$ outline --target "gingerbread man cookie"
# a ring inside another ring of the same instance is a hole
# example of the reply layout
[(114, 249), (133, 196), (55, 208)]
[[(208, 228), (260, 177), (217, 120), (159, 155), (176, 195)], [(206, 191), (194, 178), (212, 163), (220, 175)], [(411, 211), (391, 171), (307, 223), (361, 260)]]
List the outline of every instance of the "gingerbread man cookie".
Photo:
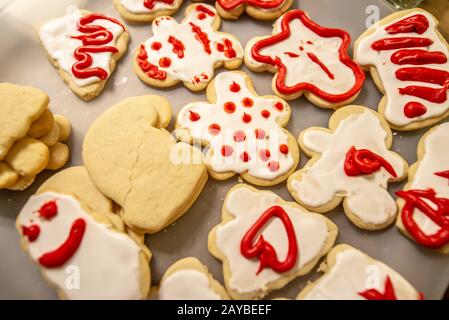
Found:
[(45, 278), (57, 290), (60, 297), (64, 299), (146, 299), (150, 283), (149, 263), (151, 254), (142, 242), (137, 242), (128, 235), (119, 217), (112, 213), (112, 202), (99, 192), (90, 180), (83, 166), (65, 170), (57, 174), (44, 183), (35, 195), (30, 198), (17, 217), (16, 226), (21, 236), (22, 247), (40, 267)]
[(152, 24), (153, 36), (140, 45), (135, 54), (133, 62), (135, 71), (141, 80), (149, 85), (157, 87), (171, 87), (182, 81), (187, 88), (193, 91), (198, 91), (204, 89), (214, 76), (214, 69), (223, 65), (228, 69), (234, 69), (239, 67), (243, 58), (243, 49), (237, 38), (233, 35), (217, 31), (220, 26), (220, 18), (212, 6), (204, 4), (192, 4), (187, 7), (183, 21), (179, 23), (171, 17), (165, 16), (155, 19)]
[(245, 73), (238, 71), (220, 73), (210, 84), (207, 90), (207, 97), (209, 102), (196, 102), (186, 105), (178, 114), (176, 125), (176, 133), (183, 141), (202, 144), (209, 147), (206, 157), (209, 172), (213, 178), (220, 180), (227, 179), (239, 173), (244, 179), (254, 184), (264, 186), (275, 185), (285, 180), (295, 169), (299, 160), (299, 151), (292, 135), (282, 127), (288, 123), (291, 111), (290, 106), (283, 100), (274, 96), (258, 96), (254, 90), (250, 79)]
[(49, 99), (45, 93), (35, 88), (20, 86), (9, 83), (0, 83), (0, 189), (23, 190), (30, 186), (34, 181), (36, 175), (46, 169), (51, 170), (59, 170), (69, 159), (69, 148), (62, 142), (68, 139), (71, 129), (69, 121), (63, 116), (54, 116), (48, 107)]
[(293, 0), (216, 0), (216, 6), (217, 10), (221, 17), (228, 19), (238, 19), (239, 16), (245, 12), (252, 17), (261, 20), (269, 20), (277, 18), (289, 9), (293, 3)]
[(226, 287), (229, 294), (233, 299), (260, 299), (273, 290), (280, 289), (297, 277), (309, 273), (319, 260), (323, 256), (333, 247), (338, 231), (337, 226), (322, 215), (311, 213), (295, 203), (285, 201), (270, 191), (260, 191), (243, 183), (232, 188), (228, 193), (224, 202), (222, 216), (222, 222), (209, 233), (208, 247), (210, 252), (223, 262), (223, 269)]
[(328, 254), (324, 263), (319, 267), (324, 273), (319, 279), (312, 283), (307, 285), (299, 294), (297, 299), (304, 300), (414, 300), (423, 299), (423, 295), (416, 290), (410, 283), (394, 270), (385, 264), (370, 257), (364, 253), (346, 244), (340, 244), (332, 249)]
[(174, 14), (178, 10), (181, 5), (183, 1), (181, 0), (113, 0), (114, 5), (122, 18), (128, 21), (132, 22), (141, 23), (152, 22), (156, 18), (160, 16), (168, 16)]
[(389, 123), (391, 127), (400, 130), (413, 130), (432, 125), (449, 116), (449, 101), (447, 95), (449, 88), (449, 45), (442, 35), (438, 32), (438, 22), (434, 16), (422, 9), (412, 9), (398, 12), (386, 17), (363, 33), (356, 42), (354, 54), (355, 59), (367, 70), (369, 70), (377, 87), (384, 95), (378, 107), (380, 113)]
[(99, 13), (95, 13), (71, 7), (65, 16), (46, 22), (39, 30), (39, 38), (47, 53), (50, 62), (57, 68), (60, 75), (69, 86), (71, 90), (83, 100), (91, 100), (100, 94), (104, 88), (108, 79), (114, 70), (117, 62), (126, 53), (129, 37), (128, 32), (122, 23), (116, 19)]
[(398, 201), (399, 213), (396, 224), (399, 230), (419, 244), (429, 248), (436, 249), (445, 254), (449, 254), (449, 152), (447, 146), (449, 139), (449, 123), (444, 123), (433, 128), (422, 137), (418, 145), (418, 161), (410, 167), (409, 174), (409, 179), (403, 190), (396, 193), (399, 197)]
[(311, 158), (305, 167), (290, 176), (288, 182), (288, 188), (293, 197), (302, 205), (313, 211), (323, 213), (327, 212), (338, 206), (343, 201), (344, 210), (349, 219), (358, 227), (369, 230), (383, 229), (394, 221), (397, 211), (397, 206), (387, 190), (388, 183), (402, 180), (406, 177), (408, 166), (404, 159), (399, 155), (389, 150), (392, 144), (392, 134), (387, 122), (374, 111), (365, 107), (352, 105), (344, 107), (334, 112), (329, 121), (329, 128), (310, 128), (302, 132), (299, 137), (299, 143), (303, 151)]
[(245, 49), (245, 62), (248, 68), (257, 72), (269, 71), (276, 74), (273, 80), (272, 88), (276, 94), (288, 100), (296, 99), (304, 94), (307, 99), (317, 106), (325, 108), (336, 108), (352, 102), (358, 95), (361, 90), (365, 77), (363, 70), (349, 56), (347, 51), (351, 41), (350, 35), (346, 31), (339, 29), (333, 29), (320, 26), (310, 19), (304, 11), (298, 10), (292, 10), (283, 15), (275, 22), (272, 36), (257, 37), (250, 40)]
[(121, 207), (120, 214), (126, 224), (139, 232), (154, 233), (166, 227), (187, 211), (200, 193), (208, 178), (206, 165), (203, 163), (201, 151), (185, 143), (177, 143), (170, 133), (164, 129), (169, 124), (171, 117), (171, 106), (164, 97), (152, 95), (129, 98), (111, 107), (96, 120), (86, 134), (83, 146), (83, 159), (87, 170), (93, 182), (102, 193), (113, 200)]

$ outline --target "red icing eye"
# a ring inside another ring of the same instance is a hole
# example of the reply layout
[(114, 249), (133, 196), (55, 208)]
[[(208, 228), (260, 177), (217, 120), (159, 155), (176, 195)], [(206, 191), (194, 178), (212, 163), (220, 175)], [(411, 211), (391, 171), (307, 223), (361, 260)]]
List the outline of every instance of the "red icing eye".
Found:
[(251, 160), (251, 159), (248, 153), (247, 152), (243, 152), (240, 157), (240, 160), (243, 162), (247, 162)]
[(299, 46), (299, 48), (302, 52), (304, 49), (304, 47), (303, 46)]
[(256, 129), (255, 131), (255, 135), (257, 139), (264, 139), (266, 135), (266, 132), (264, 130), (260, 129)]
[(279, 170), (279, 166), (280, 167), (278, 162), (276, 161), (271, 161), (268, 163), (268, 167), (271, 172), (275, 172)]
[(283, 154), (288, 154), (289, 150), (288, 145), (284, 144), (281, 144), (279, 147), (279, 151)]
[(155, 50), (156, 51), (160, 50), (162, 46), (163, 45), (159, 42), (153, 42), (151, 45), (151, 49)]
[(197, 15), (197, 17), (199, 20), (203, 20), (207, 17), (205, 13), (201, 13)]
[(247, 123), (251, 122), (252, 118), (250, 114), (244, 113), (242, 117), (242, 121), (245, 123)]
[(271, 154), (269, 150), (267, 149), (262, 149), (259, 151), (259, 155), (262, 160), (263, 161), (265, 162), (270, 158)]
[(200, 119), (201, 119), (200, 115), (198, 113), (193, 111), (189, 111), (190, 115), (189, 113), (189, 119), (194, 122), (199, 120)]
[(242, 101), (243, 106), (246, 107), (252, 107), (254, 105), (254, 101), (250, 98), (249, 97), (245, 97)]
[(240, 91), (241, 88), (239, 84), (234, 81), (233, 81), (229, 88), (232, 92), (236, 92), (235, 93)]
[(268, 110), (262, 110), (261, 113), (262, 117), (267, 118), (269, 118), (271, 114)]
[(224, 108), (225, 112), (229, 113), (233, 113), (236, 109), (236, 106), (234, 102), (229, 101), (224, 104)]
[(281, 112), (282, 111), (284, 110), (284, 105), (280, 102), (276, 102), (274, 105), (274, 106), (277, 110)]
[(57, 206), (56, 201), (50, 201), (46, 203), (38, 210), (40, 217), (48, 220), (52, 218), (57, 215), (58, 211), (58, 207)]
[(171, 64), (171, 59), (167, 57), (162, 57), (159, 61), (160, 68), (161, 67), (166, 68), (170, 66)]
[(240, 130), (235, 132), (233, 137), (235, 142), (241, 142), (245, 141), (246, 137), (246, 135), (244, 131), (242, 130)]
[(218, 124), (214, 123), (210, 125), (208, 129), (210, 134), (213, 135), (218, 135), (220, 133), (221, 129), (221, 128)]
[(221, 149), (221, 152), (222, 156), (227, 157), (231, 156), (233, 153), (233, 148), (231, 146), (227, 145), (223, 145)]
[(27, 237), (29, 242), (31, 242), (35, 241), (38, 237), (40, 233), (40, 227), (37, 225), (34, 224), (27, 227), (28, 226), (22, 226), (22, 234)]

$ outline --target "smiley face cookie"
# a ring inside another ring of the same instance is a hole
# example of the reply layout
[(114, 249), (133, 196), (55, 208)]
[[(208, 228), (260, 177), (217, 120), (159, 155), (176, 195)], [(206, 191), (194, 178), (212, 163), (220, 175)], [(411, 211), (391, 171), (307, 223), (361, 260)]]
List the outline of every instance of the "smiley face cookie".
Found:
[(338, 231), (337, 227), (329, 220), (322, 215), (312, 213), (292, 202), (286, 202), (270, 191), (260, 191), (243, 183), (232, 188), (228, 193), (224, 202), (222, 214), (222, 222), (210, 232), (208, 242), (209, 251), (223, 262), (223, 269), (226, 287), (229, 294), (233, 299), (260, 299), (272, 291), (283, 287), (295, 278), (306, 274), (311, 271), (321, 257), (325, 255), (334, 244)]
[(429, 130), (421, 139), (418, 145), (418, 161), (410, 167), (409, 174), (409, 179), (403, 190), (396, 193), (398, 200), (399, 213), (396, 224), (401, 232), (421, 245), (429, 248), (436, 249), (440, 252), (449, 255), (449, 152), (447, 146), (447, 142), (449, 138), (449, 123), (444, 123)]
[(438, 22), (434, 16), (422, 9), (412, 9), (398, 12), (386, 17), (363, 33), (356, 42), (355, 46), (354, 57), (365, 69), (369, 70), (377, 87), (384, 95), (378, 107), (378, 111), (389, 123), (392, 128), (399, 130), (413, 130), (432, 125), (449, 116), (449, 100), (447, 95), (449, 88), (449, 45), (438, 30)]
[(325, 272), (319, 279), (312, 283), (307, 285), (300, 293), (297, 298), (301, 300), (421, 300), (424, 296), (416, 290), (410, 283), (394, 270), (383, 263), (372, 258), (360, 251), (346, 244), (340, 244), (333, 248), (328, 254), (325, 262), (323, 262), (319, 270)]
[(104, 88), (108, 79), (114, 70), (117, 62), (126, 52), (129, 38), (129, 34), (123, 24), (117, 19), (101, 14), (75, 8), (67, 12), (65, 16), (49, 21), (39, 28), (39, 38), (46, 51), (50, 61), (73, 92), (85, 101), (91, 100), (100, 94)]
[(83, 166), (65, 170), (57, 174), (44, 183), (35, 195), (30, 198), (21, 211), (15, 224), (21, 237), (22, 247), (39, 266), (46, 280), (57, 289), (59, 296), (64, 299), (146, 299), (150, 284), (149, 262), (152, 255), (143, 244), (132, 239), (127, 233), (118, 216), (112, 213), (112, 202), (99, 192), (90, 180)]
[(385, 228), (393, 222), (397, 213), (397, 206), (387, 190), (388, 183), (398, 181), (406, 177), (408, 166), (403, 158), (390, 150), (392, 143), (392, 133), (387, 123), (375, 111), (361, 106), (346, 106), (334, 112), (329, 121), (329, 128), (309, 128), (301, 133), (298, 140), (302, 150), (311, 158), (304, 167), (290, 176), (288, 182), (288, 188), (293, 197), (302, 205), (315, 212), (325, 213), (336, 207), (343, 201), (343, 209), (350, 220), (358, 227), (369, 230), (375, 230)]
[(126, 20), (131, 22), (142, 23), (152, 22), (156, 18), (160, 16), (169, 16), (175, 13), (179, 8), (183, 1), (181, 0), (113, 0), (114, 5), (122, 18)]
[(178, 113), (176, 125), (176, 133), (183, 141), (202, 144), (209, 147), (206, 157), (209, 172), (213, 178), (220, 180), (227, 179), (239, 173), (244, 179), (256, 185), (267, 186), (278, 184), (285, 180), (295, 169), (299, 160), (299, 151), (292, 135), (283, 128), (288, 122), (291, 111), (290, 106), (283, 100), (274, 96), (258, 96), (254, 90), (250, 79), (245, 73), (238, 71), (220, 73), (210, 84), (207, 90), (207, 96), (208, 102), (195, 102), (187, 105)]
[(171, 117), (171, 108), (167, 100), (159, 96), (142, 96), (127, 99), (111, 107), (96, 120), (86, 134), (83, 146), (83, 159), (87, 170), (93, 182), (102, 193), (117, 203), (121, 208), (120, 214), (126, 224), (140, 232), (155, 233), (169, 225), (187, 211), (199, 194), (207, 180), (207, 169), (203, 161), (201, 151), (185, 143), (177, 143), (170, 133), (164, 129), (169, 124)]
[(217, 10), (221, 17), (228, 19), (236, 19), (245, 12), (252, 17), (261, 20), (269, 20), (277, 18), (290, 8), (293, 3), (293, 0), (216, 0), (216, 6)]
[(220, 26), (221, 21), (216, 11), (212, 6), (204, 4), (192, 4), (187, 7), (183, 21), (179, 23), (171, 17), (165, 16), (155, 19), (152, 24), (153, 36), (141, 44), (137, 49), (133, 60), (134, 70), (142, 81), (149, 85), (157, 87), (171, 87), (182, 81), (189, 90), (196, 91), (204, 89), (214, 76), (214, 69), (223, 65), (228, 69), (234, 69), (239, 67), (243, 58), (243, 49), (237, 38), (233, 35), (217, 31)]
[(304, 94), (308, 100), (319, 107), (328, 108), (336, 108), (350, 103), (356, 98), (361, 90), (365, 77), (364, 73), (360, 66), (350, 58), (347, 52), (351, 41), (350, 35), (346, 31), (339, 29), (333, 29), (320, 26), (310, 19), (304, 11), (298, 10), (291, 10), (282, 16), (275, 22), (272, 36), (257, 37), (250, 40), (245, 49), (245, 63), (247, 67), (256, 72), (268, 71), (275, 74), (272, 85), (273, 91), (278, 95), (287, 100), (295, 99)]
[(58, 122), (48, 107), (49, 99), (45, 93), (35, 88), (20, 86), (9, 83), (0, 83), (0, 189), (21, 190), (25, 189), (33, 183), (36, 175), (46, 169), (51, 170), (59, 170), (69, 159), (69, 148), (61, 142), (69, 138), (71, 127), (69, 121), (63, 116), (57, 116)]

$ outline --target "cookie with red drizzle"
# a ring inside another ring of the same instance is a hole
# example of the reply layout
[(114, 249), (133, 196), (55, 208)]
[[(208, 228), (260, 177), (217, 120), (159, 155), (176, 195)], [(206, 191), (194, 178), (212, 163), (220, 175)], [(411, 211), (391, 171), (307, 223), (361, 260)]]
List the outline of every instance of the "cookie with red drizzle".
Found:
[(277, 18), (289, 9), (293, 2), (292, 0), (216, 0), (216, 6), (217, 10), (222, 17), (228, 19), (237, 19), (245, 10), (247, 14), (254, 18), (264, 20), (269, 20)]
[(179, 8), (184, 0), (112, 0), (115, 6), (121, 17), (127, 20), (132, 22), (143, 23), (147, 23), (152, 22), (156, 18), (160, 16), (171, 15), (175, 13)]

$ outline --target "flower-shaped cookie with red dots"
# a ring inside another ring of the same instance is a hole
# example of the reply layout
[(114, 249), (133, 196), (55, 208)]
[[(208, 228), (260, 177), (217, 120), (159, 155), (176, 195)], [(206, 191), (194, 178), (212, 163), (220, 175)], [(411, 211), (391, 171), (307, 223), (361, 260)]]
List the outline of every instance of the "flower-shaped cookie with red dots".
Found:
[(214, 69), (223, 65), (228, 69), (234, 69), (239, 67), (243, 58), (243, 49), (237, 38), (230, 34), (218, 32), (221, 20), (213, 6), (202, 4), (193, 4), (187, 7), (184, 20), (180, 23), (168, 16), (159, 17), (153, 21), (152, 26), (153, 35), (149, 39), (142, 43), (136, 51), (134, 59), (134, 70), (142, 81), (149, 85), (157, 87), (171, 87), (182, 81), (187, 88), (193, 91), (198, 91), (204, 89), (214, 76)]
[(245, 64), (252, 70), (258, 72), (268, 71), (276, 74), (273, 80), (273, 92), (287, 100), (295, 99), (304, 94), (309, 101), (318, 106), (325, 108), (336, 108), (350, 103), (356, 98), (360, 91), (365, 78), (363, 70), (349, 56), (347, 51), (351, 41), (350, 35), (345, 30), (322, 27), (310, 19), (304, 11), (298, 10), (292, 10), (285, 14), (276, 21), (272, 36), (257, 37), (250, 40), (245, 50)]
[(197, 143), (208, 147), (206, 158), (209, 172), (212, 177), (219, 180), (225, 180), (239, 173), (244, 179), (256, 185), (267, 186), (278, 184), (286, 179), (295, 169), (299, 160), (299, 153), (297, 144), (293, 136), (283, 128), (288, 122), (291, 111), (290, 106), (283, 100), (274, 96), (258, 96), (254, 90), (250, 79), (245, 73), (237, 71), (220, 73), (209, 85), (207, 91), (208, 102), (196, 102), (186, 105), (178, 114), (175, 133), (181, 140), (192, 143)]
[(269, 20), (277, 18), (289, 9), (293, 3), (293, 0), (216, 0), (216, 7), (219, 14), (226, 19), (237, 19), (245, 10), (247, 14), (257, 19), (264, 20)]

